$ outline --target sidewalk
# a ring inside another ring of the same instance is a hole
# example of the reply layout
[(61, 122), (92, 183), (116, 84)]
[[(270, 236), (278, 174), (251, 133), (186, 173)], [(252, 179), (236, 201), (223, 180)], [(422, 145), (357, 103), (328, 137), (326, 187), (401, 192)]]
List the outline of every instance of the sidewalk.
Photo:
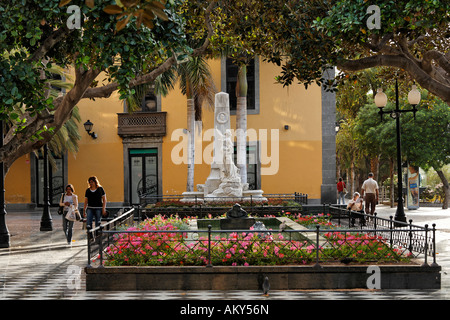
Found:
[[(38, 208), (33, 210), (11, 211), (7, 211), (6, 222), (10, 235), (10, 249), (0, 249), (0, 254), (4, 251), (19, 251), (43, 248), (47, 249), (52, 248), (67, 247), (66, 239), (62, 227), (62, 217), (56, 213), (56, 209), (51, 207), (51, 212), (53, 231), (40, 231), (40, 224), (43, 208)], [(405, 208), (405, 213), (408, 223), (411, 218), (413, 224), (423, 226), (427, 223), (430, 229), (435, 222), (436, 229), (442, 233), (439, 238), (444, 239), (450, 239), (450, 209), (443, 210), (439, 207), (421, 207), (416, 210), (409, 210)], [(73, 239), (72, 246), (81, 246), (86, 245), (86, 230), (82, 230), (82, 222), (75, 222), (73, 229)], [(376, 210), (378, 217), (387, 218), (391, 216), (395, 217), (396, 207), (392, 208), (386, 205), (377, 205)]]
[[(81, 282), (78, 289), (71, 289), (67, 287), (68, 268), (75, 266), (84, 267), (86, 259), (86, 234), (82, 227), (82, 223), (74, 223), (74, 240), (72, 248), (68, 248), (62, 228), (62, 217), (52, 210), (53, 231), (40, 231), (40, 222), (42, 214), (42, 209), (22, 211), (7, 211), (6, 220), (10, 235), (10, 248), (0, 250), (0, 300), (7, 299), (57, 299), (102, 300), (144, 299), (159, 300), (163, 299), (178, 300), (233, 300), (242, 301), (247, 299), (258, 300), (334, 300), (338, 299), (347, 300), (372, 300), (376, 299), (389, 300), (450, 300), (450, 210), (443, 210), (439, 208), (424, 207), (417, 210), (405, 210), (407, 220), (413, 219), (413, 224), (420, 225), (436, 223), (436, 245), (438, 253), (437, 262), (442, 268), (440, 290), (329, 290), (271, 291), (270, 297), (263, 296), (260, 291), (210, 291), (206, 290), (190, 291), (131, 291), (93, 292), (85, 290), (85, 278), (81, 274)], [(388, 206), (378, 205), (377, 212), (380, 217), (394, 216), (396, 209)]]
[[(38, 208), (34, 210), (10, 211), (7, 210), (6, 223), (10, 236), (10, 248), (0, 249), (0, 255), (10, 253), (15, 253), (29, 251), (56, 249), (68, 247), (66, 239), (62, 227), (62, 216), (58, 215), (55, 209), (51, 207), (52, 231), (40, 231), (40, 224), (43, 208)], [(74, 222), (72, 241), (72, 246), (86, 246), (86, 230), (82, 230), (82, 222)]]

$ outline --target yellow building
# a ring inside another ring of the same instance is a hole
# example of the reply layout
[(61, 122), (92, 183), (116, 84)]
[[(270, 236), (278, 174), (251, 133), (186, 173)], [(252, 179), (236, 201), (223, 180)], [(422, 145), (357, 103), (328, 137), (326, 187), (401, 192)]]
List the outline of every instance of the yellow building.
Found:
[[(143, 190), (158, 195), (181, 195), (186, 189), (187, 172), (186, 155), (181, 151), (186, 134), (187, 122), (186, 98), (177, 87), (166, 98), (149, 94), (143, 102), (142, 111), (131, 114), (127, 113), (126, 106), (116, 91), (109, 99), (83, 100), (78, 104), (82, 120), (78, 127), (82, 138), (79, 142), (79, 153), (69, 154), (57, 160), (58, 170), (50, 172), (50, 190), (52, 205), (57, 203), (65, 184), (72, 183), (82, 203), (88, 177), (95, 174), (106, 191), (109, 205), (137, 204), (139, 200), (138, 193)], [(256, 59), (248, 69), (249, 90), (247, 123), (248, 137), (248, 170), (247, 175), (250, 188), (261, 189), (268, 194), (291, 193), (298, 192), (308, 194), (309, 203), (334, 203), (336, 199), (335, 180), (335, 96), (314, 85), (305, 89), (303, 85), (294, 85), (284, 88), (273, 80), (280, 72), (279, 67)], [(9, 170), (5, 183), (7, 208), (34, 207), (42, 204), (43, 184), (43, 161), (31, 154), (18, 159)], [(210, 171), (212, 137), (211, 130), (214, 126), (214, 111), (210, 108), (203, 108), (202, 130), (196, 143), (195, 185), (205, 183)], [(216, 86), (221, 91), (230, 93), (231, 128), (235, 130), (235, 104), (234, 93), (235, 67), (226, 59), (210, 61), (210, 65)], [(82, 125), (87, 119), (92, 122), (96, 138), (89, 136)]]

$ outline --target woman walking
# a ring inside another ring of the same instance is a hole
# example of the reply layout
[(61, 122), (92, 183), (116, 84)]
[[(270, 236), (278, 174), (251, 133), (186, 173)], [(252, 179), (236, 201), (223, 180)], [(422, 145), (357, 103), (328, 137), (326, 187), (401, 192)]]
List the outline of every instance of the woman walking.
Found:
[(95, 225), (96, 227), (100, 226), (101, 220), (102, 215), (106, 215), (106, 205), (107, 201), (106, 198), (106, 194), (103, 188), (100, 184), (98, 179), (94, 176), (88, 178), (89, 188), (86, 189), (85, 195), (84, 208), (83, 212), (85, 217), (87, 217), (86, 224), (86, 230), (92, 229), (92, 223), (95, 218)]
[(63, 229), (66, 237), (67, 243), (70, 245), (72, 242), (73, 227), (74, 221), (71, 221), (66, 218), (66, 215), (68, 211), (70, 206), (78, 207), (78, 198), (76, 194), (74, 194), (74, 188), (72, 184), (68, 184), (65, 189), (65, 193), (61, 197), (60, 202), (60, 206), (65, 208), (63, 210), (62, 217)]

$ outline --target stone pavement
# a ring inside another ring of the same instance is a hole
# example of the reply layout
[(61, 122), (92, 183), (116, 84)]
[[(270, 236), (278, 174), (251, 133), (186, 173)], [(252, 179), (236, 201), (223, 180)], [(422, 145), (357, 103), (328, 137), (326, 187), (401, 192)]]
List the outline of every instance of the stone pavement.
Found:
[[(71, 246), (67, 245), (62, 229), (61, 217), (52, 211), (53, 231), (39, 232), (41, 214), (41, 209), (22, 212), (8, 212), (6, 220), (10, 235), (10, 249), (0, 249), (0, 300), (45, 300), (163, 300), (210, 300), (214, 301), (225, 300), (257, 300), (261, 302), (271, 300), (450, 300), (450, 219), (450, 210), (443, 210), (439, 208), (422, 208), (413, 211), (405, 210), (407, 219), (413, 219), (413, 224), (422, 225), (436, 223), (437, 263), (442, 266), (442, 288), (438, 290), (314, 290), (288, 291), (270, 291), (269, 296), (264, 296), (258, 291), (144, 291), (122, 292), (86, 292), (83, 269), (87, 262), (86, 243), (86, 235), (81, 223), (74, 223), (74, 241)], [(379, 217), (388, 217), (395, 214), (395, 208), (379, 205), (377, 209)]]

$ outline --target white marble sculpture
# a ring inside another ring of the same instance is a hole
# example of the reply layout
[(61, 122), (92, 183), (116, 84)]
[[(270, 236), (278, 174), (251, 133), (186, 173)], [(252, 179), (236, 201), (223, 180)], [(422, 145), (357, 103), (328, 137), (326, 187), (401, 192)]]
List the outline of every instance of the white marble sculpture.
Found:
[(234, 162), (234, 146), (230, 126), (230, 118), (229, 93), (222, 92), (215, 94), (214, 127), (213, 161), (211, 165), (210, 173), (205, 183), (197, 185), (197, 192), (185, 192), (183, 201), (188, 202), (197, 201), (201, 198), (207, 201), (219, 201), (246, 200), (251, 196), (254, 201), (268, 201), (262, 196), (263, 190), (248, 190), (248, 184), (241, 182), (239, 171)]

